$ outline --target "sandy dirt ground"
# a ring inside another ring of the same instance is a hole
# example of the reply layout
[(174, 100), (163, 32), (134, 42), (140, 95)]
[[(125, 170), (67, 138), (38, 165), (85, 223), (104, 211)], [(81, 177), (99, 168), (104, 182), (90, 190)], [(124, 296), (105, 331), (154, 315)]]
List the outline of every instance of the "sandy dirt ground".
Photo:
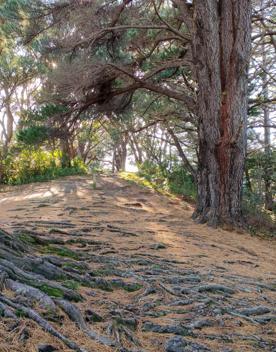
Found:
[[(276, 351), (276, 244), (274, 240), (264, 239), (244, 233), (230, 232), (195, 224), (191, 219), (192, 207), (178, 199), (172, 199), (114, 177), (99, 176), (95, 190), (90, 177), (70, 177), (50, 182), (7, 188), (0, 193), (0, 227), (10, 232), (28, 230), (49, 237), (53, 236), (64, 239), (81, 239), (66, 246), (79, 254), (82, 260), (89, 264), (91, 277), (109, 281), (113, 288), (109, 292), (98, 285), (94, 288), (81, 286), (76, 289), (84, 296), (84, 301), (77, 304), (84, 315), (97, 313), (100, 321), (88, 321), (92, 329), (117, 341), (119, 347), (106, 347), (87, 337), (68, 317), (64, 316), (62, 322), (52, 322), (55, 327), (88, 351), (148, 351), (155, 352), (212, 351), (231, 352)], [(65, 345), (45, 332), (32, 321), (25, 319), (15, 326), (9, 319), (0, 319), (0, 352), (37, 351), (38, 344), (51, 344), (58, 351), (70, 351)]]

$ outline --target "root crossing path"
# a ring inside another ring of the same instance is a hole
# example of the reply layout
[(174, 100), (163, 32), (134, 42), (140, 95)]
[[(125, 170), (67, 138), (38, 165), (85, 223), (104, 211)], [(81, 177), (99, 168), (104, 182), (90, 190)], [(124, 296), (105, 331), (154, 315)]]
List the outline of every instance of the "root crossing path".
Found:
[(275, 242), (237, 233), (211, 229), (203, 225), (197, 225), (191, 220), (192, 208), (182, 201), (168, 198), (115, 177), (98, 176), (96, 188), (90, 177), (70, 177), (46, 183), (40, 183), (6, 189), (0, 193), (0, 352), (19, 352), (52, 351), (109, 352), (113, 351), (130, 352), (159, 352), (212, 351), (231, 352), (276, 351), (276, 273)]

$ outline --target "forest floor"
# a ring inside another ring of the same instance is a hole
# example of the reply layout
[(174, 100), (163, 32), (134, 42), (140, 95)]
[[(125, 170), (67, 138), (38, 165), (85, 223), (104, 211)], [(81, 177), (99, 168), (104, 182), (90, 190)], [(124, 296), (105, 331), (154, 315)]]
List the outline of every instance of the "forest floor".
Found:
[[(48, 182), (7, 188), (0, 193), (0, 226), (9, 232), (30, 231), (45, 237), (65, 240), (66, 245), (49, 247), (47, 254), (60, 255), (77, 263), (85, 263), (87, 272), (95, 284), (94, 288), (71, 284), (85, 299), (77, 304), (90, 328), (119, 342), (120, 347), (111, 347), (102, 345), (85, 335), (61, 310), (56, 312), (57, 319), (52, 319), (53, 326), (88, 351), (146, 351), (157, 352), (212, 351), (231, 352), (276, 351), (276, 240), (258, 238), (245, 233), (229, 232), (196, 224), (191, 220), (192, 206), (178, 199), (173, 199), (112, 176), (99, 176), (95, 189), (91, 177), (70, 177)], [(55, 347), (57, 351), (71, 351), (62, 342), (45, 332), (34, 322), (26, 318), (15, 324), (10, 318), (0, 318), (0, 352), (29, 352), (40, 351), (53, 351), (47, 344)]]

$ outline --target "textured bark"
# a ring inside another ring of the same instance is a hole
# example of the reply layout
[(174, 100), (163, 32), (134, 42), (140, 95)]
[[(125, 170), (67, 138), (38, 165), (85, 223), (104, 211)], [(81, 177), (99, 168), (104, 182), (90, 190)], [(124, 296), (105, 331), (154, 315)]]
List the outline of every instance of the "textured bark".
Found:
[(236, 0), (208, 0), (204, 1), (196, 0), (194, 4), (194, 20), (192, 49), (195, 66), (195, 74), (198, 84), (199, 147), (198, 196), (197, 206), (194, 216), (200, 222), (207, 222), (213, 226), (223, 223), (241, 223), (241, 200), (246, 141), (247, 93), (247, 73), (250, 54), (251, 10), (251, 5), (249, 0), (240, 1)]

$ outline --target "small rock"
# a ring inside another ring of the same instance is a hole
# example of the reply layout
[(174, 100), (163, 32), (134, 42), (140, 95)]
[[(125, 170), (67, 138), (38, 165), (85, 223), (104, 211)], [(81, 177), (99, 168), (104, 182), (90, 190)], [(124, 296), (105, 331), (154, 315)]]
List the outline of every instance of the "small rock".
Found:
[(93, 311), (89, 309), (85, 311), (85, 320), (88, 322), (102, 322), (103, 320), (103, 319), (100, 315)]
[(88, 291), (85, 293), (89, 296), (92, 296), (93, 297), (97, 296), (97, 292), (93, 291)]
[(165, 349), (166, 352), (185, 352), (185, 348), (188, 344), (188, 342), (186, 340), (179, 336), (176, 336), (167, 341)]
[(30, 338), (30, 333), (28, 329), (27, 328), (23, 328), (21, 332), (19, 337), (19, 341), (20, 341), (24, 342)]
[(41, 352), (53, 352), (58, 350), (57, 348), (52, 345), (48, 344), (42, 344), (38, 345), (38, 350), (36, 351)]
[(213, 313), (217, 315), (220, 315), (224, 312), (219, 308), (215, 308), (213, 311)]

